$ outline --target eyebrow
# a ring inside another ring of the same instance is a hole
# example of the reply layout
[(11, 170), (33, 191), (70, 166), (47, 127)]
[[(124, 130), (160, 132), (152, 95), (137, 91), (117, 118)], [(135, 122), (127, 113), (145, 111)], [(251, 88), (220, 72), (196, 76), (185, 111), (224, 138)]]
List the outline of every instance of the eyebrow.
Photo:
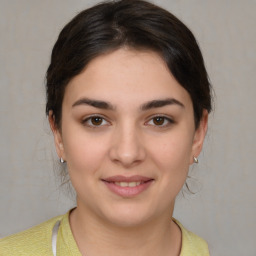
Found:
[(173, 98), (166, 98), (168, 99), (156, 100), (150, 101), (146, 103), (141, 106), (141, 110), (146, 111), (144, 110), (148, 110), (150, 109), (163, 107), (169, 105), (177, 105), (184, 108), (184, 105), (179, 101)]
[[(179, 101), (173, 98), (169, 98), (165, 99), (153, 100), (145, 103), (139, 108), (143, 111), (149, 110), (150, 109), (163, 107), (169, 105), (177, 105), (184, 108), (184, 105)], [(83, 98), (78, 100), (71, 106), (73, 107), (83, 105), (88, 105), (96, 108), (108, 110), (115, 110), (115, 107), (110, 103), (105, 101), (95, 100), (87, 98)]]
[(81, 98), (83, 99), (80, 99), (73, 104), (72, 107), (83, 105), (87, 105), (97, 108), (109, 110), (114, 110), (115, 108), (111, 103), (103, 101), (96, 100), (85, 98)]

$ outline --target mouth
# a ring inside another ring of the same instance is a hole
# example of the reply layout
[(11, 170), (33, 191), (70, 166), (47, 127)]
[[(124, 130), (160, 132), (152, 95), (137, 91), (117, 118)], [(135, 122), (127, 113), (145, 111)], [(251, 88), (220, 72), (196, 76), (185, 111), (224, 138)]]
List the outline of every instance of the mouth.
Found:
[(149, 188), (152, 184), (154, 180), (154, 179), (148, 177), (142, 176), (133, 176), (129, 177), (121, 176), (112, 176), (102, 180), (109, 190), (114, 193), (122, 197), (132, 197), (136, 196), (140, 194)]
[(115, 185), (122, 187), (135, 187), (145, 182), (139, 181), (136, 182), (114, 182)]

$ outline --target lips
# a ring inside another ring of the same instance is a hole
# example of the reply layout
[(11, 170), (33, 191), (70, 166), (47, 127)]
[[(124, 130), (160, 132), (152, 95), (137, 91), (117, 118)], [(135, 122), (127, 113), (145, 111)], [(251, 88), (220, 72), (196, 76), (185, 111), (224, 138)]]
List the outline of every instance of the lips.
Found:
[(154, 179), (148, 177), (136, 175), (137, 176), (132, 176), (128, 177), (124, 176), (114, 176), (103, 179), (102, 180), (110, 191), (120, 196), (125, 197), (132, 197), (136, 196), (140, 194), (144, 191), (149, 188), (152, 183), (153, 183)]

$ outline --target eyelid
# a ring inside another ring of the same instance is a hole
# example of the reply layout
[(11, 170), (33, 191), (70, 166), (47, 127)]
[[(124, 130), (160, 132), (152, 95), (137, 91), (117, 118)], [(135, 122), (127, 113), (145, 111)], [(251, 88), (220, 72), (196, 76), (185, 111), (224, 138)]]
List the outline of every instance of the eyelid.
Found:
[[(93, 114), (88, 116), (87, 116), (82, 119), (81, 123), (86, 126), (90, 128), (98, 128), (103, 126), (107, 126), (111, 125), (110, 121), (108, 121), (106, 117), (104, 115), (100, 114)], [(92, 124), (87, 124), (88, 121), (94, 117), (98, 117), (100, 118), (105, 122), (107, 122), (107, 124), (94, 125)]]
[(165, 119), (165, 121), (168, 121), (168, 124), (160, 125), (150, 124), (148, 125), (154, 126), (160, 128), (164, 128), (175, 123), (174, 119), (169, 116), (167, 116), (164, 114), (157, 114), (152, 116), (148, 119), (149, 120), (145, 122), (145, 123), (147, 126), (150, 121), (153, 121), (154, 118), (161, 117)]

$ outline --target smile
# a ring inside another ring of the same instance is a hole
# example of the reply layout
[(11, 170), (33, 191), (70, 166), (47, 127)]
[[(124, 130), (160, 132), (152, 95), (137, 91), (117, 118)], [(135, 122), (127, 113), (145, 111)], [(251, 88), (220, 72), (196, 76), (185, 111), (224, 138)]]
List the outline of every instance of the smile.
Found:
[(108, 189), (113, 193), (119, 196), (124, 197), (133, 197), (137, 196), (149, 188), (153, 183), (154, 179), (148, 177), (140, 176), (124, 177), (126, 176), (113, 176), (102, 180)]

